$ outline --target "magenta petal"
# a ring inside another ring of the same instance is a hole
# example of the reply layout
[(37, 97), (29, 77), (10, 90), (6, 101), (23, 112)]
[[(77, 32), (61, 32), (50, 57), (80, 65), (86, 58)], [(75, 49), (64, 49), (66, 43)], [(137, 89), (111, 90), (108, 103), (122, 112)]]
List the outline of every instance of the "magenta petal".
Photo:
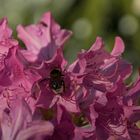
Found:
[(54, 97), (53, 93), (49, 91), (46, 89), (42, 89), (42, 90), (38, 97), (36, 98), (38, 98), (36, 102), (36, 104), (38, 107), (42, 107), (48, 109), (49, 107), (54, 105), (55, 103), (52, 105), (52, 100), (53, 102)]
[[(32, 85), (35, 81), (39, 79), (40, 77), (36, 72), (30, 69), (27, 69), (27, 64), (21, 59), (22, 53), (21, 55), (18, 51), (18, 46), (14, 46), (10, 48), (4, 62), (4, 67), (0, 74), (0, 85), (2, 86), (1, 93), (4, 97), (4, 98), (7, 102), (7, 104), (11, 107), (14, 103), (17, 98), (21, 99), (22, 98), (26, 99), (30, 97), (31, 95), (31, 91)], [(34, 106), (33, 104), (30, 104), (33, 111)]]
[(51, 77), (49, 75), (52, 69), (53, 70), (55, 68), (61, 69), (63, 71), (65, 68), (67, 64), (67, 62), (64, 57), (63, 55), (62, 48), (58, 48), (60, 49), (57, 49), (54, 55), (51, 60), (45, 61), (38, 67), (35, 67), (35, 68), (42, 77), (43, 78)]
[(116, 83), (118, 79), (119, 81), (119, 77), (120, 78), (124, 80), (126, 79), (131, 75), (132, 71), (132, 65), (127, 62), (127, 61), (119, 59), (118, 60), (112, 59), (113, 60), (108, 60), (108, 63), (107, 60), (104, 66), (103, 65), (103, 70), (102, 72), (105, 77), (109, 80), (115, 83), (115, 81)]
[(6, 18), (3, 18), (0, 22), (0, 41), (2, 41), (2, 40), (11, 38), (12, 32), (13, 31), (9, 28), (7, 24), (8, 24), (8, 22)]
[(98, 140), (96, 138), (96, 134), (94, 129), (92, 127), (88, 126), (87, 127), (79, 128), (81, 127), (76, 127), (74, 131), (75, 132), (75, 136), (74, 136), (73, 140)]
[(26, 140), (30, 138), (34, 138), (35, 140), (36, 136), (38, 140), (39, 138), (39, 136), (43, 136), (52, 135), (53, 133), (54, 127), (50, 122), (46, 121), (36, 121), (32, 123), (31, 123), (29, 127), (25, 129), (22, 129), (17, 136), (16, 140)]
[(123, 41), (120, 37), (116, 37), (115, 40), (114, 48), (113, 49), (111, 53), (113, 56), (120, 56), (124, 51), (124, 47), (125, 49)]
[[(30, 110), (27, 105), (22, 99), (22, 101), (18, 100), (20, 101), (17, 101), (14, 107), (13, 109), (12, 107), (12, 111), (8, 109), (7, 110), (9, 111), (6, 111), (5, 109), (3, 118), (2, 123), (2, 140), (6, 140), (5, 139), (9, 140), (13, 140), (15, 139), (17, 134), (22, 128), (26, 127), (27, 123), (31, 121), (31, 114)], [(7, 130), (9, 132), (4, 132)], [(5, 128), (10, 127), (7, 129)]]
[(139, 98), (140, 98), (140, 77), (138, 77), (138, 78), (134, 84), (132, 86), (130, 90), (129, 88), (128, 94), (127, 92), (126, 98), (130, 99), (135, 103), (137, 103)]
[(72, 121), (71, 115), (64, 109), (65, 108), (61, 106), (60, 105), (59, 110), (58, 114), (59, 113), (61, 109), (61, 117), (59, 121), (60, 122), (54, 121), (54, 125), (55, 127), (53, 135), (51, 137), (52, 140), (56, 140), (59, 136), (59, 139), (64, 140), (72, 140), (74, 135), (74, 129), (75, 127)]
[(50, 39), (53, 39), (53, 35), (57, 37), (55, 38), (54, 38), (56, 42), (57, 45), (60, 46), (61, 46), (68, 40), (72, 33), (71, 31), (63, 29), (61, 29), (60, 25), (57, 24), (53, 18), (51, 12), (46, 12), (48, 13), (45, 13), (42, 17), (40, 22), (44, 24), (46, 24), (46, 27), (47, 25), (50, 31), (50, 35), (48, 35), (52, 38)]
[(86, 62), (87, 61), (83, 60), (80, 61), (77, 60), (71, 64), (68, 68), (68, 71), (71, 72), (76, 75), (76, 74), (78, 75), (82, 74), (81, 75), (84, 73), (86, 66)]
[(104, 46), (104, 43), (101, 37), (97, 37), (95, 42), (92, 46), (88, 51), (96, 51), (100, 49)]
[[(65, 109), (69, 112), (80, 112), (80, 111), (75, 101), (68, 101), (63, 98), (59, 97), (59, 99), (58, 104), (59, 104), (65, 107)], [(75, 99), (74, 98), (74, 100), (75, 100)]]
[[(2, 95), (4, 94), (0, 94), (0, 121), (2, 118), (3, 114), (3, 110), (8, 107), (6, 98)], [(2, 92), (2, 91), (1, 90), (1, 92)]]
[(109, 133), (106, 131), (105, 126), (103, 128), (102, 124), (101, 124), (97, 122), (96, 125), (96, 134), (97, 140), (107, 140), (109, 136)]
[(6, 18), (3, 18), (0, 22), (0, 70), (1, 72), (4, 67), (4, 61), (5, 59), (8, 54), (10, 48), (19, 44), (18, 43), (16, 40), (12, 39), (11, 34), (12, 36), (12, 31), (8, 26), (8, 22)]

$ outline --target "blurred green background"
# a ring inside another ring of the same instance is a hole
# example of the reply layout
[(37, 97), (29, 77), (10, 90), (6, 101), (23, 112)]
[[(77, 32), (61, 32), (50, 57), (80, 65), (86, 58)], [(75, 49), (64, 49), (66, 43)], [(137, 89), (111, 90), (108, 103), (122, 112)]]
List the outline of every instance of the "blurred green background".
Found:
[(0, 0), (0, 19), (4, 16), (8, 17), (9, 22), (10, 26), (14, 29), (14, 34), (16, 37), (16, 26), (19, 24), (28, 25), (26, 24), (36, 23), (44, 12), (51, 11), (57, 22), (64, 28), (69, 29), (73, 31), (73, 35), (66, 45), (65, 50), (65, 55), (69, 62), (71, 63), (76, 57), (77, 52), (82, 49), (88, 49), (92, 44), (95, 40), (97, 36), (103, 37), (107, 50), (111, 50), (113, 46), (115, 36), (121, 36), (125, 43), (126, 49), (123, 57), (132, 63), (136, 72), (140, 64), (140, 37), (139, 39), (140, 33), (140, 0)]

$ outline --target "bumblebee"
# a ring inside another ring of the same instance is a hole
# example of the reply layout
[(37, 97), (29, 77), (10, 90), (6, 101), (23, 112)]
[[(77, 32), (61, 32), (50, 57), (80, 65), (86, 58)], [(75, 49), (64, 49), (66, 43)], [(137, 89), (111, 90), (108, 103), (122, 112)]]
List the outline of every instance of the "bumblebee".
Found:
[(64, 79), (63, 81), (64, 77), (63, 79), (64, 75), (63, 77), (61, 70), (56, 68), (54, 69), (50, 72), (50, 76), (49, 85), (53, 92), (57, 94), (62, 94), (60, 93), (64, 92), (65, 88)]
[(48, 85), (52, 91), (56, 94), (62, 94), (65, 90), (64, 75), (62, 75), (62, 73), (60, 69), (56, 68), (54, 68), (50, 73), (49, 77), (42, 79), (41, 79), (33, 84), (32, 91), (32, 96), (36, 99), (38, 95), (40, 90), (40, 86), (44, 84), (47, 84), (48, 82)]

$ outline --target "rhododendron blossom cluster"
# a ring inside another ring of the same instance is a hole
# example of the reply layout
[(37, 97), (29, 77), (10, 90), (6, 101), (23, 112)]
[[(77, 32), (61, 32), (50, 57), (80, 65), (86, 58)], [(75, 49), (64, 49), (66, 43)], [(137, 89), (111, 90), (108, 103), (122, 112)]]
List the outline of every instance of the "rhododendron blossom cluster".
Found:
[(102, 38), (97, 37), (95, 42), (89, 50), (83, 50), (78, 54), (77, 58), (73, 63), (69, 65), (64, 57), (63, 52), (65, 42), (68, 40), (72, 33), (71, 31), (63, 29), (56, 22), (53, 18), (50, 12), (46, 12), (42, 17), (38, 23), (26, 26), (18, 25), (17, 28), (17, 37), (24, 43), (25, 47), (21, 47), (17, 40), (12, 37), (12, 31), (8, 24), (7, 18), (3, 18), (0, 22), (0, 140), (72, 140), (140, 140), (140, 128), (138, 124), (140, 120), (140, 108), (139, 104), (140, 92), (140, 77), (138, 76), (136, 80), (128, 85), (126, 83), (127, 78), (129, 78), (132, 72), (132, 65), (121, 57), (125, 47), (121, 37), (116, 37), (113, 49), (111, 52), (106, 51)]

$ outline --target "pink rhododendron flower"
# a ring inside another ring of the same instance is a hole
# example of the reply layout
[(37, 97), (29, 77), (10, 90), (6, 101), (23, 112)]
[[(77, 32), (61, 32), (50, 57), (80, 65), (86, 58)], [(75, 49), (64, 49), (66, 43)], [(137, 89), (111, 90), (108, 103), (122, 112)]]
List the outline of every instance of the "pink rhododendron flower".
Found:
[[(117, 84), (120, 79), (123, 81), (124, 80), (131, 74), (132, 69), (130, 64), (123, 60), (120, 56), (120, 55), (124, 50), (124, 45), (122, 41), (118, 36), (115, 41), (115, 44), (112, 53), (110, 54), (103, 49), (103, 43), (101, 39), (102, 38), (97, 38), (96, 42), (88, 52), (83, 52), (82, 54), (82, 58), (80, 55), (79, 60), (75, 65), (76, 65), (76, 67), (80, 66), (81, 61), (85, 61), (85, 71), (82, 78), (83, 78), (82, 82), (80, 87), (84, 87), (83, 88), (82, 90), (81, 88), (76, 96), (77, 102), (78, 103), (81, 110), (91, 122), (93, 127), (97, 127), (95, 125), (95, 121), (98, 116), (98, 114), (94, 109), (94, 104), (97, 103), (101, 105), (101, 106), (105, 106), (108, 102), (106, 95), (107, 92), (112, 92), (119, 88)], [(73, 68), (73, 72), (77, 73), (76, 69)], [(86, 72), (87, 69), (87, 74)]]
[(0, 68), (1, 66), (0, 73), (0, 102), (4, 103), (2, 105), (1, 103), (0, 109), (1, 107), (0, 114), (1, 114), (6, 106), (11, 106), (14, 101), (17, 97), (19, 98), (23, 98), (23, 96), (26, 100), (31, 94), (31, 89), (33, 84), (36, 80), (40, 78), (39, 75), (34, 72), (34, 71), (27, 68), (28, 67), (28, 63), (25, 59), (20, 52), (20, 49), (17, 41), (12, 39), (11, 35), (12, 31), (11, 30), (7, 25), (7, 21), (6, 19), (2, 19), (0, 27), (1, 35), (0, 47), (3, 58), (1, 59), (1, 63)]
[[(73, 94), (80, 94), (77, 89), (82, 87), (86, 89), (87, 91), (88, 96), (91, 95), (90, 99), (96, 94), (94, 93), (89, 94), (95, 90), (98, 90), (103, 91), (111, 89), (115, 83), (120, 77), (125, 79), (127, 75), (131, 73), (131, 65), (121, 59), (118, 55), (123, 50), (124, 46), (120, 46), (123, 44), (117, 47), (120, 47), (119, 51), (115, 48), (114, 48), (113, 52), (117, 54), (117, 58), (115, 55), (111, 55), (103, 49), (103, 43), (101, 39), (102, 38), (97, 38), (96, 42), (88, 52), (84, 52), (79, 55), (79, 59), (73, 64), (66, 68), (66, 62), (64, 58), (63, 57), (62, 50), (58, 49), (54, 56), (51, 60), (47, 61), (39, 68), (37, 70), (40, 74), (42, 76), (42, 80), (39, 81), (40, 86), (42, 86), (40, 89), (44, 91), (40, 93), (40, 96), (37, 102), (48, 106), (52, 106), (56, 101), (61, 100), (62, 105), (63, 104), (61, 99), (62, 95), (65, 99), (69, 96), (69, 97), (73, 97)], [(128, 69), (125, 73), (122, 68), (122, 64)], [(116, 42), (122, 42), (120, 38), (116, 38)], [(67, 104), (66, 108), (69, 108), (70, 105), (72, 109), (72, 104)], [(107, 61), (109, 61), (113, 63), (111, 64), (107, 63)], [(115, 67), (116, 67), (115, 73), (114, 75), (114, 66)], [(113, 71), (109, 71), (109, 66)], [(57, 76), (52, 76), (54, 71), (54, 74)], [(73, 101), (69, 98), (66, 99)], [(75, 101), (73, 104), (77, 104)], [(66, 103), (66, 100), (63, 102)], [(78, 108), (77, 106), (77, 110), (78, 112)], [(110, 76), (108, 74), (109, 72)], [(99, 56), (101, 55), (102, 57)], [(116, 66), (113, 65), (118, 65)], [(81, 69), (79, 68), (82, 67)]]
[(88, 51), (85, 51), (79, 54), (78, 59), (77, 61), (76, 59), (76, 63), (72, 64), (71, 70), (72, 69), (74, 73), (79, 73), (79, 72), (82, 68), (83, 72), (83, 76), (81, 76), (83, 80), (82, 86), (83, 85), (88, 89), (95, 88), (93, 89), (98, 89), (101, 91), (110, 90), (115, 88), (114, 86), (118, 78), (125, 79), (131, 74), (131, 65), (127, 62), (122, 59), (121, 58), (121, 53), (122, 53), (124, 49), (124, 45), (122, 40), (118, 37), (116, 37), (115, 42), (115, 44), (112, 52), (111, 53), (111, 54), (104, 50), (104, 44), (101, 38), (97, 37), (96, 41)]
[(139, 84), (139, 81), (135, 82), (137, 83), (128, 90), (128, 87), (124, 87), (126, 86), (121, 82), (123, 81), (120, 81), (116, 84), (118, 84), (117, 88), (115, 91), (111, 92), (107, 92), (106, 95), (107, 99), (107, 103), (104, 105), (96, 101), (92, 107), (89, 108), (95, 110), (98, 115), (96, 118), (91, 119), (95, 124), (96, 129), (95, 130), (97, 139), (100, 140), (109, 139), (109, 137), (111, 137), (117, 139), (127, 139), (138, 140), (138, 139), (140, 136), (140, 129), (136, 124), (136, 122), (140, 120), (140, 114), (139, 116), (140, 111), (140, 107), (135, 104), (135, 101), (127, 97), (130, 95), (128, 94), (132, 95), (137, 94), (138, 91), (139, 93), (140, 87), (136, 86), (134, 86)]
[[(40, 74), (42, 77), (35, 85), (33, 92), (33, 98), (34, 96), (37, 100), (37, 106), (41, 106), (47, 108), (47, 109), (52, 107), (56, 104), (60, 104), (64, 106), (69, 111), (74, 112), (78, 112), (78, 108), (76, 105), (73, 94), (74, 94), (75, 86), (72, 80), (70, 72), (67, 72), (67, 70), (65, 67), (67, 63), (63, 56), (62, 50), (61, 48), (57, 50), (54, 56), (51, 60), (47, 61), (45, 61), (43, 65), (38, 68), (37, 70)], [(36, 91), (36, 86), (40, 87), (39, 88), (38, 90), (39, 92), (38, 94)]]
[(140, 108), (139, 104), (140, 92), (140, 77), (130, 85), (125, 84), (125, 80), (131, 75), (132, 67), (127, 61), (122, 58), (122, 54), (125, 48), (122, 40), (120, 37), (116, 37), (114, 46), (111, 52), (106, 51), (105, 49), (103, 40), (99, 37), (97, 37), (95, 42), (89, 50), (84, 50), (79, 53), (77, 59), (69, 66), (63, 55), (63, 48), (64, 44), (71, 34), (71, 31), (60, 28), (53, 18), (50, 12), (45, 13), (37, 24), (32, 24), (24, 27), (20, 24), (17, 28), (18, 36), (25, 45), (24, 49), (20, 47), (18, 41), (12, 38), (12, 30), (9, 28), (6, 17), (0, 21), (0, 140), (27, 140), (31, 139), (38, 140), (57, 140), (55, 139), (67, 140), (139, 140), (140, 136), (140, 127), (137, 125), (140, 120)]
[(1, 86), (1, 96), (4, 96), (2, 97), (7, 98), (8, 105), (10, 105), (17, 97), (20, 98), (27, 98), (31, 96), (31, 91), (32, 85), (39, 77), (39, 75), (35, 74), (35, 72), (29, 70), (26, 70), (26, 65), (23, 64), (18, 57), (17, 52), (18, 54), (18, 50), (17, 46), (12, 46), (14, 47), (10, 48), (7, 56), (4, 61), (5, 61), (5, 66), (1, 72), (0, 74), (1, 80), (0, 78)]

